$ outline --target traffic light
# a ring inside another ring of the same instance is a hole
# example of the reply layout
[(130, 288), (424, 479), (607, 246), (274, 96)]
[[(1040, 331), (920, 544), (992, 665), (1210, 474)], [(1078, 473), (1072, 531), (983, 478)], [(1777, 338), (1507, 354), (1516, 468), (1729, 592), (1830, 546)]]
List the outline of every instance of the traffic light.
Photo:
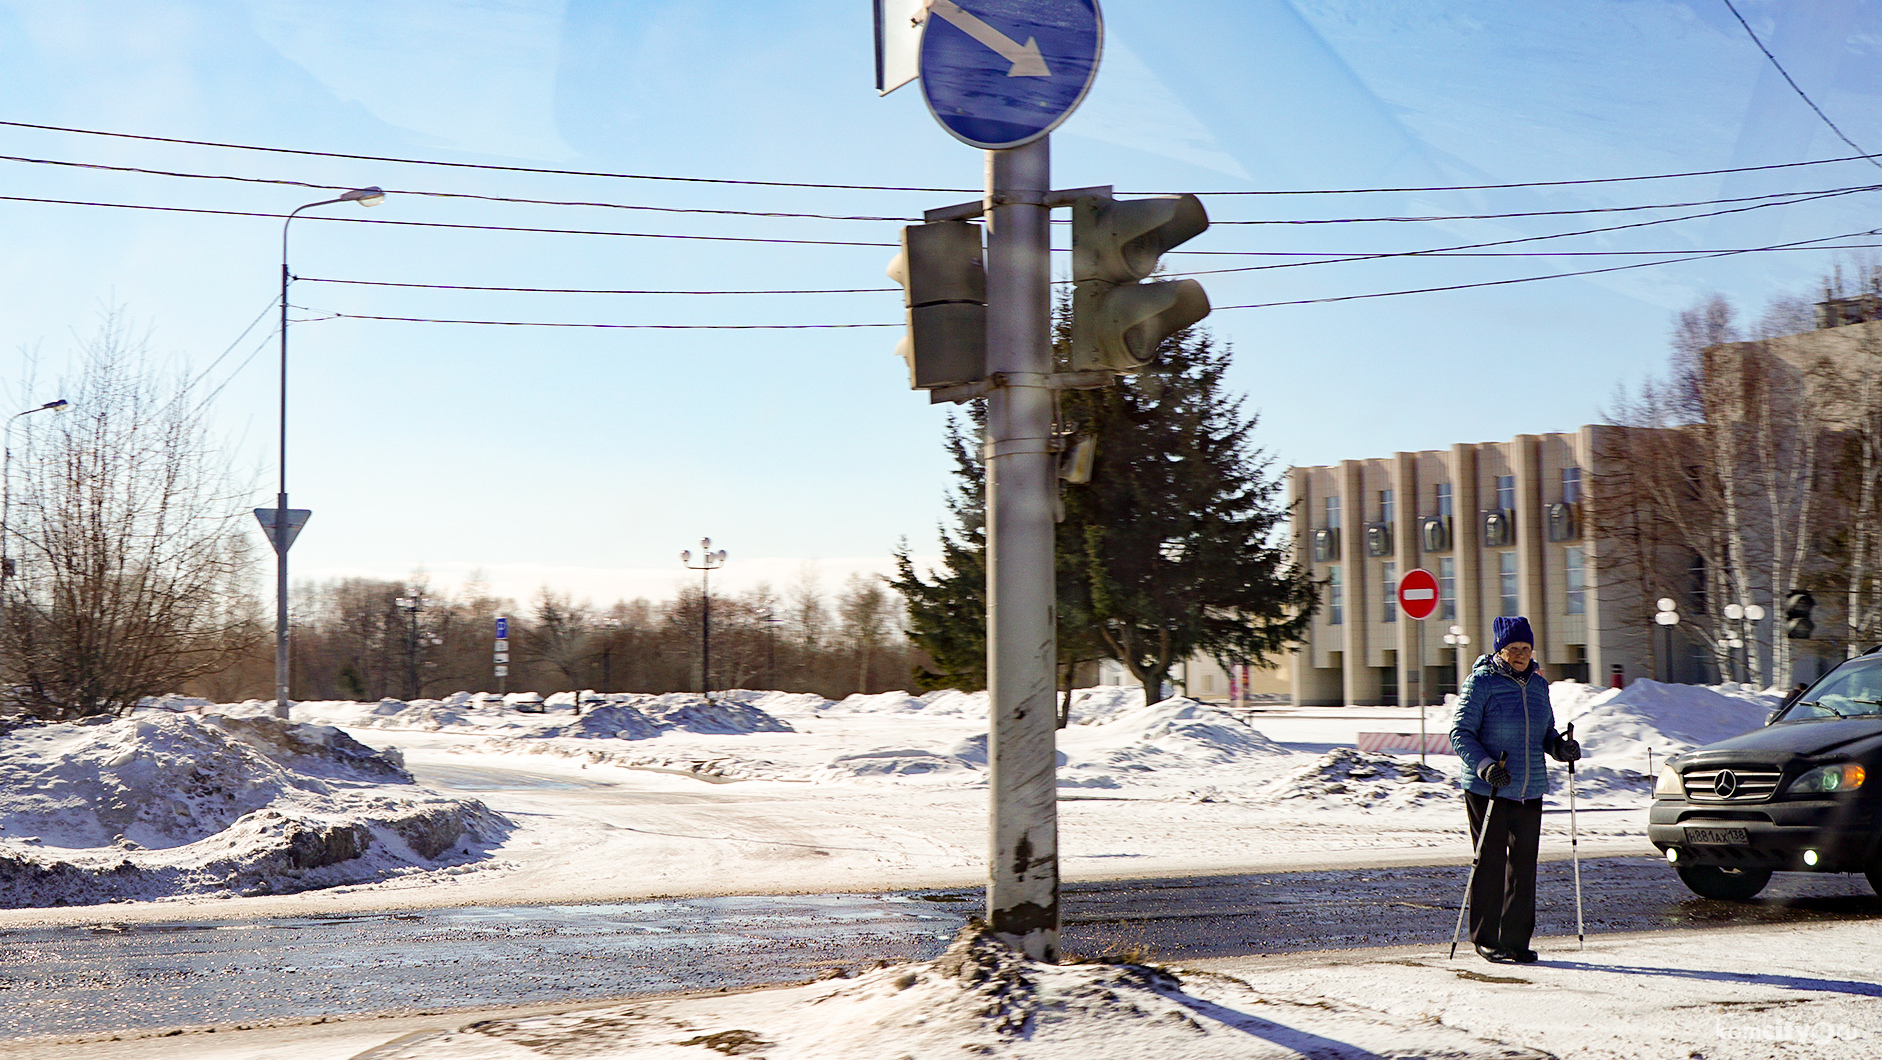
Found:
[(1809, 639), (1814, 631), (1814, 623), (1810, 617), (1810, 613), (1816, 602), (1809, 592), (1802, 590), (1793, 590), (1787, 595), (1785, 603), (1786, 636), (1793, 639)]
[(1141, 283), (1154, 271), (1162, 254), (1208, 229), (1209, 220), (1200, 199), (1191, 194), (1125, 200), (1099, 196), (1081, 198), (1073, 203), (1073, 279), (1075, 283), (1070, 370), (1133, 372), (1154, 361), (1164, 338), (1204, 318), (1211, 310), (1202, 285), (1190, 279)]
[(912, 389), (929, 389), (979, 381), (986, 376), (986, 274), (983, 260), (980, 227), (965, 221), (945, 221), (905, 227), (902, 234), (902, 250), (890, 264), (886, 274), (904, 287), (908, 326), (896, 352), (908, 362)]

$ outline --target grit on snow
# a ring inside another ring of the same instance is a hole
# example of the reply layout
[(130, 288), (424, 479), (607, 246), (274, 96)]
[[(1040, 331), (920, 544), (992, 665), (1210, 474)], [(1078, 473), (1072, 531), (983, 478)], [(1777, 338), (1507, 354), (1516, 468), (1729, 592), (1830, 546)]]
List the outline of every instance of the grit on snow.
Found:
[[(218, 705), (172, 698), (124, 719), (77, 725), (20, 725), (0, 735), (0, 905), (16, 908), (142, 899), (275, 894), (319, 889), (323, 908), (594, 901), (660, 895), (972, 886), (984, 879), (987, 805), (986, 695), (951, 692), (857, 696), (834, 702), (802, 693), (734, 691), (713, 696), (597, 694), (551, 696), (538, 714), (519, 711), (540, 698), (459, 693), (442, 700), (295, 703), (293, 723), (271, 719), (265, 702)], [(1059, 739), (1061, 866), (1069, 879), (1467, 860), (1453, 757), (1359, 752), (1352, 745), (1358, 730), (1417, 731), (1417, 711), (1356, 707), (1231, 713), (1182, 698), (1146, 705), (1136, 689), (1082, 689)], [(1658, 757), (1758, 726), (1775, 697), (1732, 687), (1704, 688), (1639, 681), (1622, 692), (1563, 682), (1551, 687), (1558, 725), (1573, 721), (1589, 756), (1577, 770), (1583, 854), (1643, 850), (1648, 748)], [(1545, 856), (1567, 854), (1567, 818), (1553, 813), (1545, 826)], [(1448, 708), (1431, 707), (1425, 724), (1444, 732)], [(1558, 769), (1552, 803), (1564, 803), (1566, 774)]]

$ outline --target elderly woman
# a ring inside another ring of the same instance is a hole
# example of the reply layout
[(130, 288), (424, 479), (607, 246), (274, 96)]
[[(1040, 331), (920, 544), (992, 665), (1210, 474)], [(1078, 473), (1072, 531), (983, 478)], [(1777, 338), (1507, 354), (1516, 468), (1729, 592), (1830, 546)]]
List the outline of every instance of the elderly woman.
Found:
[(1449, 737), (1463, 763), (1466, 807), (1473, 841), (1480, 852), (1469, 895), (1469, 934), (1479, 955), (1493, 962), (1534, 963), (1538, 954), (1528, 948), (1535, 920), (1535, 879), (1543, 797), (1549, 788), (1544, 752), (1566, 763), (1581, 758), (1577, 741), (1563, 738), (1554, 727), (1547, 680), (1533, 658), (1534, 637), (1526, 617), (1497, 617), (1493, 623), (1493, 653), (1478, 658), (1461, 689)]

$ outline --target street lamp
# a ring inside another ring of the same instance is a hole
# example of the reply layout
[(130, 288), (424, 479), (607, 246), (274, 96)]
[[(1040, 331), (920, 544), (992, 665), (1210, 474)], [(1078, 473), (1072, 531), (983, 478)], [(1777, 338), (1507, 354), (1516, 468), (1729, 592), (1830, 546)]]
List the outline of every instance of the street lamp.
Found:
[(682, 563), (689, 569), (702, 571), (701, 678), (702, 695), (710, 702), (710, 606), (709, 577), (710, 571), (722, 565), (729, 554), (724, 550), (712, 551), (710, 538), (702, 538), (700, 544), (702, 550), (699, 564), (693, 564), (693, 553), (689, 550), (683, 550), (681, 554)]
[(291, 211), (283, 222), (279, 331), (280, 351), (279, 424), (279, 490), (274, 510), (256, 509), (256, 515), (277, 554), (277, 609), (275, 639), (275, 718), (288, 718), (289, 653), (288, 648), (288, 550), (311, 511), (289, 512), (286, 475), (288, 353), (289, 343), (289, 287), (292, 276), (289, 268), (288, 239), (291, 221), (303, 210), (343, 202), (357, 202), (366, 208), (384, 202), (385, 193), (378, 186), (348, 190), (335, 198), (305, 204)]
[(1459, 625), (1452, 625), (1442, 639), (1445, 644), (1452, 645), (1456, 670), (1457, 695), (1461, 698), (1464, 676), (1464, 660), (1465, 648), (1470, 644), (1471, 640)]
[(408, 702), (420, 698), (419, 668), (419, 652), (421, 640), (421, 633), (418, 623), (418, 614), (425, 609), (422, 594), (415, 593), (412, 597), (400, 597), (395, 599), (395, 606), (410, 617), (410, 628), (408, 644)]
[(8, 419), (4, 434), (4, 457), (0, 459), (0, 584), (13, 575), (15, 566), (8, 553), (9, 540), (11, 432), (15, 421), (24, 416), (40, 411), (65, 409), (70, 404), (64, 399), (57, 399), (13, 415)]
[(1665, 664), (1663, 674), (1666, 683), (1672, 683), (1673, 667), (1673, 627), (1679, 623), (1680, 617), (1676, 610), (1675, 601), (1671, 598), (1660, 598), (1657, 602), (1658, 609), (1654, 616), (1654, 621), (1666, 629), (1666, 645)]

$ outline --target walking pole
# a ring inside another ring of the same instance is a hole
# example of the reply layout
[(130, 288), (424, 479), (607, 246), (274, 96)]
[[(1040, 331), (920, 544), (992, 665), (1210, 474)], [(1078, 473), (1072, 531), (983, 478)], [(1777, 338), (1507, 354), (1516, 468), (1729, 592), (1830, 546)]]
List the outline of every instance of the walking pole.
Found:
[[(1578, 948), (1585, 951), (1585, 935), (1583, 923), (1583, 909), (1581, 879), (1579, 871), (1578, 848), (1578, 830), (1576, 824), (1575, 781), (1575, 762), (1571, 760), (1568, 764), (1569, 780), (1569, 804), (1571, 823), (1571, 853), (1575, 890)], [(1573, 741), (1574, 726), (1572, 722), (1567, 725), (1564, 738)]]
[[(1484, 843), (1489, 830), (1490, 816), (1494, 809), (1496, 792), (1501, 789), (1493, 785), (1490, 800), (1486, 805), (1483, 820), (1476, 843), (1473, 849), (1473, 858), (1451, 943), (1450, 959), (1454, 959), (1461, 930)], [(1507, 751), (1499, 756), (1498, 765), (1506, 765)]]

